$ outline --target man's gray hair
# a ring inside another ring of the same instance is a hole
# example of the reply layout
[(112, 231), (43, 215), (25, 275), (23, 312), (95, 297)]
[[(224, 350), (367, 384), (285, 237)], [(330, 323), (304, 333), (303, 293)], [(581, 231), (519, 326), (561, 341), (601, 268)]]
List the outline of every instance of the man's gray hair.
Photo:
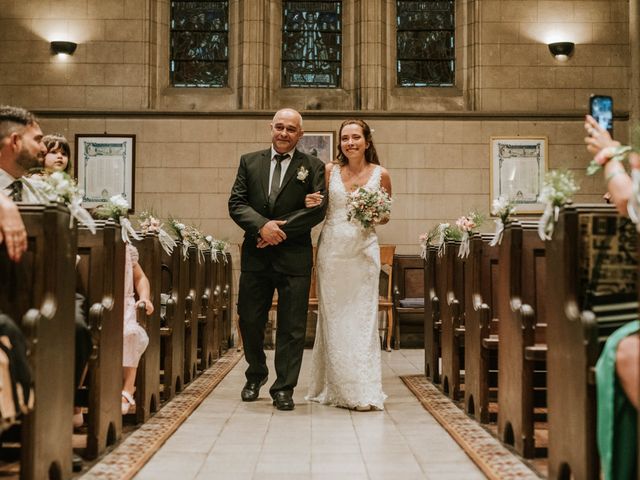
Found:
[(11, 134), (20, 129), (31, 125), (38, 124), (37, 118), (29, 111), (20, 107), (17, 107), (5, 105), (0, 105), (0, 141)]
[(303, 128), (303, 119), (301, 114), (296, 110), (292, 108), (283, 108), (279, 110), (274, 114), (274, 116), (271, 122), (275, 122), (277, 116), (282, 112), (288, 111), (289, 112), (295, 113), (298, 117), (300, 121), (300, 128)]

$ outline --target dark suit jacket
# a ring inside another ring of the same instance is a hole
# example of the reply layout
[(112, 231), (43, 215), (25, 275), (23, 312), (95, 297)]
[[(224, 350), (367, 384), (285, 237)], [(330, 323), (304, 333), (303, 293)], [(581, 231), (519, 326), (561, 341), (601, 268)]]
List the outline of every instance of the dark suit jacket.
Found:
[[(261, 272), (272, 270), (291, 275), (310, 275), (313, 258), (310, 230), (323, 220), (326, 211), (327, 195), (325, 184), (324, 165), (319, 159), (296, 150), (284, 176), (278, 196), (272, 208), (268, 203), (271, 149), (242, 155), (236, 179), (232, 189), (228, 204), (230, 216), (245, 232), (241, 255), (241, 271)], [(286, 240), (275, 246), (270, 246), (260, 249), (256, 247), (260, 228), (271, 219), (287, 220), (286, 224), (280, 227), (288, 235)], [(304, 201), (305, 195), (319, 191), (325, 196), (321, 206), (305, 209)], [(303, 167), (308, 171), (308, 175), (303, 181), (297, 178), (299, 170)]]

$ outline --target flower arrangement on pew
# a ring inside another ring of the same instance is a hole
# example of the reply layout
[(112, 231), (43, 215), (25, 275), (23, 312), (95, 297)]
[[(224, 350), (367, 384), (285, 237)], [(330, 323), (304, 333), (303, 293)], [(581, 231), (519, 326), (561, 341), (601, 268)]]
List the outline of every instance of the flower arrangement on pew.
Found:
[(29, 178), (22, 178), (21, 180), (25, 188), (29, 189), (42, 203), (57, 202), (65, 204), (68, 208), (71, 216), (69, 228), (72, 228), (74, 218), (80, 223), (86, 226), (91, 232), (95, 234), (96, 230), (95, 222), (89, 212), (81, 206), (83, 195), (83, 191), (78, 188), (75, 180), (66, 173), (62, 172), (55, 172), (48, 175), (34, 175)]
[(448, 223), (441, 223), (432, 228), (429, 232), (420, 235), (419, 239), (421, 250), (420, 258), (427, 259), (426, 253), (428, 245), (433, 245), (438, 247), (438, 256), (441, 257), (444, 255), (446, 247), (445, 240), (455, 240), (460, 241), (462, 238), (462, 233), (457, 227), (453, 227)]
[(185, 224), (172, 217), (169, 220), (169, 224), (176, 236), (182, 242), (182, 252), (185, 259), (188, 257), (188, 250), (191, 246), (196, 247), (198, 254), (198, 261), (201, 262), (204, 260), (204, 250), (208, 249), (209, 247), (204, 235), (199, 230), (193, 226)]
[(464, 259), (467, 258), (470, 252), (470, 236), (474, 230), (482, 225), (485, 219), (485, 216), (474, 210), (469, 213), (469, 215), (459, 217), (456, 222), (456, 226), (461, 233), (461, 242), (458, 253), (459, 257)]
[(516, 208), (514, 202), (503, 196), (501, 196), (493, 200), (491, 214), (498, 217), (495, 221), (496, 227), (494, 237), (490, 243), (490, 246), (495, 246), (500, 244), (502, 240), (505, 226), (509, 221), (511, 215), (515, 214)]
[(163, 228), (164, 224), (149, 210), (145, 210), (139, 214), (140, 228), (143, 234), (149, 233), (158, 233), (158, 239), (164, 251), (170, 256), (177, 244), (173, 238)]
[(371, 190), (364, 187), (360, 187), (347, 195), (347, 220), (359, 222), (364, 230), (370, 229), (381, 222), (385, 220), (390, 216), (392, 200), (388, 194), (384, 189)]
[(128, 213), (130, 208), (128, 201), (120, 194), (111, 197), (108, 202), (96, 208), (93, 212), (94, 217), (101, 219), (111, 219), (118, 222), (121, 226), (121, 233), (123, 242), (130, 243), (130, 239), (129, 236), (137, 240), (141, 239), (134, 229), (128, 217)]
[(205, 239), (211, 250), (211, 257), (212, 261), (217, 262), (218, 260), (218, 254), (221, 254), (226, 264), (228, 261), (226, 255), (228, 244), (226, 241), (217, 239), (210, 235), (206, 235)]
[(564, 170), (552, 170), (546, 174), (543, 188), (540, 197), (540, 201), (545, 204), (545, 210), (539, 222), (538, 231), (539, 237), (544, 241), (551, 240), (559, 215), (560, 208), (571, 200), (571, 198), (579, 189), (572, 172)]

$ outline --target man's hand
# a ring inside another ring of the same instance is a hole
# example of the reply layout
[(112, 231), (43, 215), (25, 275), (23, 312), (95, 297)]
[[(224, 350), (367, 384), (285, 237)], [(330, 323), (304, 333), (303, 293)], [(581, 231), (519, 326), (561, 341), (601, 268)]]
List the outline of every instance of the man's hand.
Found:
[(8, 197), (0, 194), (0, 244), (4, 241), (6, 245), (8, 256), (12, 261), (17, 262), (21, 259), (22, 255), (27, 249), (27, 233), (18, 208)]
[(265, 246), (270, 245), (277, 245), (286, 239), (287, 237), (284, 231), (281, 230), (280, 226), (285, 224), (287, 222), (283, 220), (269, 220), (266, 224), (262, 226), (259, 232), (261, 239), (258, 243), (258, 248), (263, 248), (260, 243), (265, 243), (264, 247)]

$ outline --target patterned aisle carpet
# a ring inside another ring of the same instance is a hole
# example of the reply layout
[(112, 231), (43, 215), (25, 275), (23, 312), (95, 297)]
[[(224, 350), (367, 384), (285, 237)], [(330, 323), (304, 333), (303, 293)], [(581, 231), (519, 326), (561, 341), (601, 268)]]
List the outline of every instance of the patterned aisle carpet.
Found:
[(424, 407), (447, 431), (490, 480), (535, 479), (540, 478), (517, 457), (481, 426), (467, 415), (454, 403), (429, 382), (424, 375), (401, 376), (404, 382)]
[(80, 478), (84, 479), (115, 480), (129, 480), (137, 473), (165, 442), (213, 390), (232, 369), (242, 357), (243, 353), (232, 348), (212, 366), (206, 370), (173, 399), (162, 407), (153, 417), (134, 431), (111, 452), (103, 458)]

